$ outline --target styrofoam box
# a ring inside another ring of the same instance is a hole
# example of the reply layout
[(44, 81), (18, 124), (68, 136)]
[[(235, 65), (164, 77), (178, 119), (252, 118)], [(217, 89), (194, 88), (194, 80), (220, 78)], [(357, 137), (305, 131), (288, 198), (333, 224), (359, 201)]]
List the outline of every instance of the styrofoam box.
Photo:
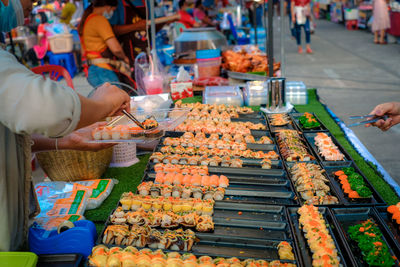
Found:
[(48, 39), (50, 46), (51, 51), (55, 54), (60, 53), (68, 53), (72, 51), (73, 49), (73, 35), (71, 34), (56, 34), (58, 35), (49, 36)]
[(344, 12), (345, 10), (344, 16), (346, 21), (349, 20), (357, 20), (358, 18), (358, 9), (345, 9)]

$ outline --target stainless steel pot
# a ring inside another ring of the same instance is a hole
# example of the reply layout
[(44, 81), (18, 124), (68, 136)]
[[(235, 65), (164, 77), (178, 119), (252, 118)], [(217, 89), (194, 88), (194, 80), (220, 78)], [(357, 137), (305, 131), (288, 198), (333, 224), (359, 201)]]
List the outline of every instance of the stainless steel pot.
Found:
[(176, 55), (184, 54), (188, 54), (196, 56), (194, 52), (198, 50), (215, 49), (222, 47), (227, 45), (227, 41), (224, 35), (218, 31), (214, 28), (210, 27), (211, 28), (195, 28), (185, 29), (174, 42)]

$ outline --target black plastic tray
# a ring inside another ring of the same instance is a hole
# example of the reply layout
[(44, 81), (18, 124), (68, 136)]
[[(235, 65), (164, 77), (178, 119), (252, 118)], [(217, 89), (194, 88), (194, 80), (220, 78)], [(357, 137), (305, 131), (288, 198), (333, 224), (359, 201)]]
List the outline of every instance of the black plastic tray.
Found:
[(35, 266), (40, 267), (78, 267), (82, 261), (83, 260), (83, 256), (79, 254), (42, 254), (44, 255), (39, 255), (37, 265)]
[(333, 143), (337, 146), (339, 150), (344, 156), (344, 160), (342, 161), (326, 161), (319, 153), (318, 149), (315, 144), (314, 138), (317, 134), (317, 132), (312, 132), (314, 133), (304, 133), (304, 135), (311, 148), (313, 149), (314, 153), (318, 158), (321, 163), (325, 166), (342, 166), (348, 164), (348, 163), (353, 161), (349, 154), (343, 148), (338, 142), (335, 137), (328, 132), (323, 132), (326, 134), (332, 139)]
[(296, 130), (296, 129), (293, 122), (292, 118), (288, 115), (290, 122), (289, 124), (282, 126), (273, 126), (271, 123), (270, 118), (270, 114), (266, 114), (266, 120), (268, 124), (268, 126), (271, 132), (274, 133), (278, 130), (283, 129), (287, 129)]
[[(299, 216), (297, 212), (298, 208), (291, 207), (287, 209), (288, 215), (292, 229), (294, 237), (294, 241), (297, 245), (304, 264), (304, 266), (312, 266), (312, 254), (309, 248), (303, 232), (300, 228), (299, 221)], [(344, 245), (341, 239), (337, 229), (337, 226), (327, 208), (323, 207), (319, 207), (319, 211), (323, 216), (327, 225), (327, 227), (335, 243), (336, 247), (338, 251), (338, 255), (340, 258), (340, 262), (344, 267), (349, 266), (353, 266), (349, 253), (347, 249)]]
[[(306, 139), (303, 134), (300, 134), (299, 132), (300, 139), (302, 143), (306, 148), (308, 153), (313, 157), (314, 157), (316, 161), (318, 158), (314, 151), (310, 145), (306, 140)], [(275, 134), (274, 140), (275, 138), (274, 142), (276, 143), (279, 153), (279, 154), (283, 161), (289, 162), (291, 161), (288, 161), (282, 156), (278, 142), (278, 138)], [(298, 161), (294, 161), (292, 162), (296, 162)], [(293, 129), (296, 130), (297, 132), (297, 129)]]
[(375, 207), (376, 211), (379, 215), (380, 218), (383, 222), (383, 226), (387, 228), (388, 231), (392, 233), (392, 235), (397, 243), (397, 246), (400, 247), (400, 225), (398, 225), (394, 220), (393, 222), (391, 214), (387, 212), (387, 206), (383, 206), (385, 207)]
[[(367, 265), (363, 260), (361, 253), (355, 242), (351, 240), (347, 232), (349, 226), (358, 224), (368, 219), (372, 219), (378, 226), (382, 233), (384, 240), (389, 247), (391, 251), (392, 256), (400, 256), (400, 249), (396, 243), (391, 233), (387, 231), (387, 228), (383, 226), (383, 223), (379, 216), (376, 212), (372, 207), (359, 207), (357, 208), (333, 208), (332, 212), (334, 219), (337, 223), (340, 233), (344, 239), (347, 243), (351, 256), (355, 261), (353, 266), (365, 266)], [(400, 262), (396, 259), (396, 265), (399, 266)]]
[(303, 113), (291, 113), (290, 115), (298, 130), (305, 133), (306, 132), (324, 132), (329, 131), (326, 127), (317, 116), (313, 113), (309, 112), (310, 113), (313, 115), (320, 124), (320, 126), (315, 128), (309, 129), (302, 127), (299, 121), (299, 117), (303, 116), (305, 114)]
[(289, 179), (294, 189), (299, 196), (300, 202), (302, 204), (306, 203), (305, 202), (295, 188), (294, 182), (293, 181), (291, 177), (292, 176), (289, 169), (295, 164), (298, 163), (306, 163), (315, 164), (321, 167), (323, 174), (327, 179), (329, 182), (328, 181), (328, 185), (330, 188), (330, 195), (335, 196), (338, 200), (339, 203), (330, 205), (320, 205), (323, 206), (329, 206), (342, 205), (344, 202), (342, 197), (339, 193), (338, 195), (337, 189), (332, 180), (327, 174), (323, 167), (316, 161), (303, 162), (299, 161), (300, 162), (285, 162)]
[[(353, 162), (347, 162), (346, 166), (326, 166), (325, 169), (327, 173), (331, 179), (330, 179), (332, 183), (335, 187), (338, 194), (342, 197), (344, 205), (385, 205), (385, 201), (383, 199), (375, 189), (369, 182), (364, 175), (357, 167)], [(358, 173), (362, 176), (368, 187), (372, 192), (371, 198), (365, 198), (353, 199), (349, 198), (347, 194), (343, 190), (340, 184), (340, 181), (335, 177), (334, 172), (342, 169), (344, 167), (353, 167), (356, 171)]]

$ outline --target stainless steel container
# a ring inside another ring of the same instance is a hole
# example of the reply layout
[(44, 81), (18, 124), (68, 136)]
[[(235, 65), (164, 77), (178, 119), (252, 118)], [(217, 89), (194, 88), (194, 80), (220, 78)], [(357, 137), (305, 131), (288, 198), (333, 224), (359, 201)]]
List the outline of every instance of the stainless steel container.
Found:
[(267, 81), (268, 85), (268, 100), (267, 107), (271, 110), (284, 107), (286, 103), (285, 86), (285, 78), (271, 78)]
[(224, 35), (218, 31), (214, 28), (210, 27), (211, 28), (195, 28), (185, 29), (174, 42), (176, 56), (177, 55), (189, 53), (195, 57), (195, 51), (200, 50), (215, 49), (220, 48), (227, 45), (227, 41)]

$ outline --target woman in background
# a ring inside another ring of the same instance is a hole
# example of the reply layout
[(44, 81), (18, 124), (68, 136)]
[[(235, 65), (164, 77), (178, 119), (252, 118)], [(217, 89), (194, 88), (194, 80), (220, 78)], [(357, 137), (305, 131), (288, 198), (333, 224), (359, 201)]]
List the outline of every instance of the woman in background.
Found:
[(390, 28), (390, 21), (388, 9), (387, 5), (385, 0), (373, 0), (373, 15), (372, 30), (374, 33), (374, 43), (377, 44), (387, 44), (385, 40), (384, 41), (385, 35), (385, 31)]
[(122, 70), (118, 66), (125, 66), (130, 63), (116, 37), (108, 20), (112, 17), (114, 11), (117, 5), (117, 0), (94, 0), (84, 13), (81, 22), (78, 27), (78, 32), (81, 38), (81, 43), (83, 51), (89, 63), (88, 76), (87, 78), (89, 83), (95, 88), (107, 82), (120, 82), (120, 77), (118, 76)]
[(310, 46), (311, 39), (310, 26), (310, 21), (311, 11), (310, 0), (291, 0), (291, 6), (292, 22), (294, 23), (295, 27), (296, 39), (298, 47), (298, 53), (301, 54), (303, 53), (303, 49), (301, 43), (301, 29), (303, 26), (304, 30), (306, 39), (306, 52), (310, 54), (313, 52)]

